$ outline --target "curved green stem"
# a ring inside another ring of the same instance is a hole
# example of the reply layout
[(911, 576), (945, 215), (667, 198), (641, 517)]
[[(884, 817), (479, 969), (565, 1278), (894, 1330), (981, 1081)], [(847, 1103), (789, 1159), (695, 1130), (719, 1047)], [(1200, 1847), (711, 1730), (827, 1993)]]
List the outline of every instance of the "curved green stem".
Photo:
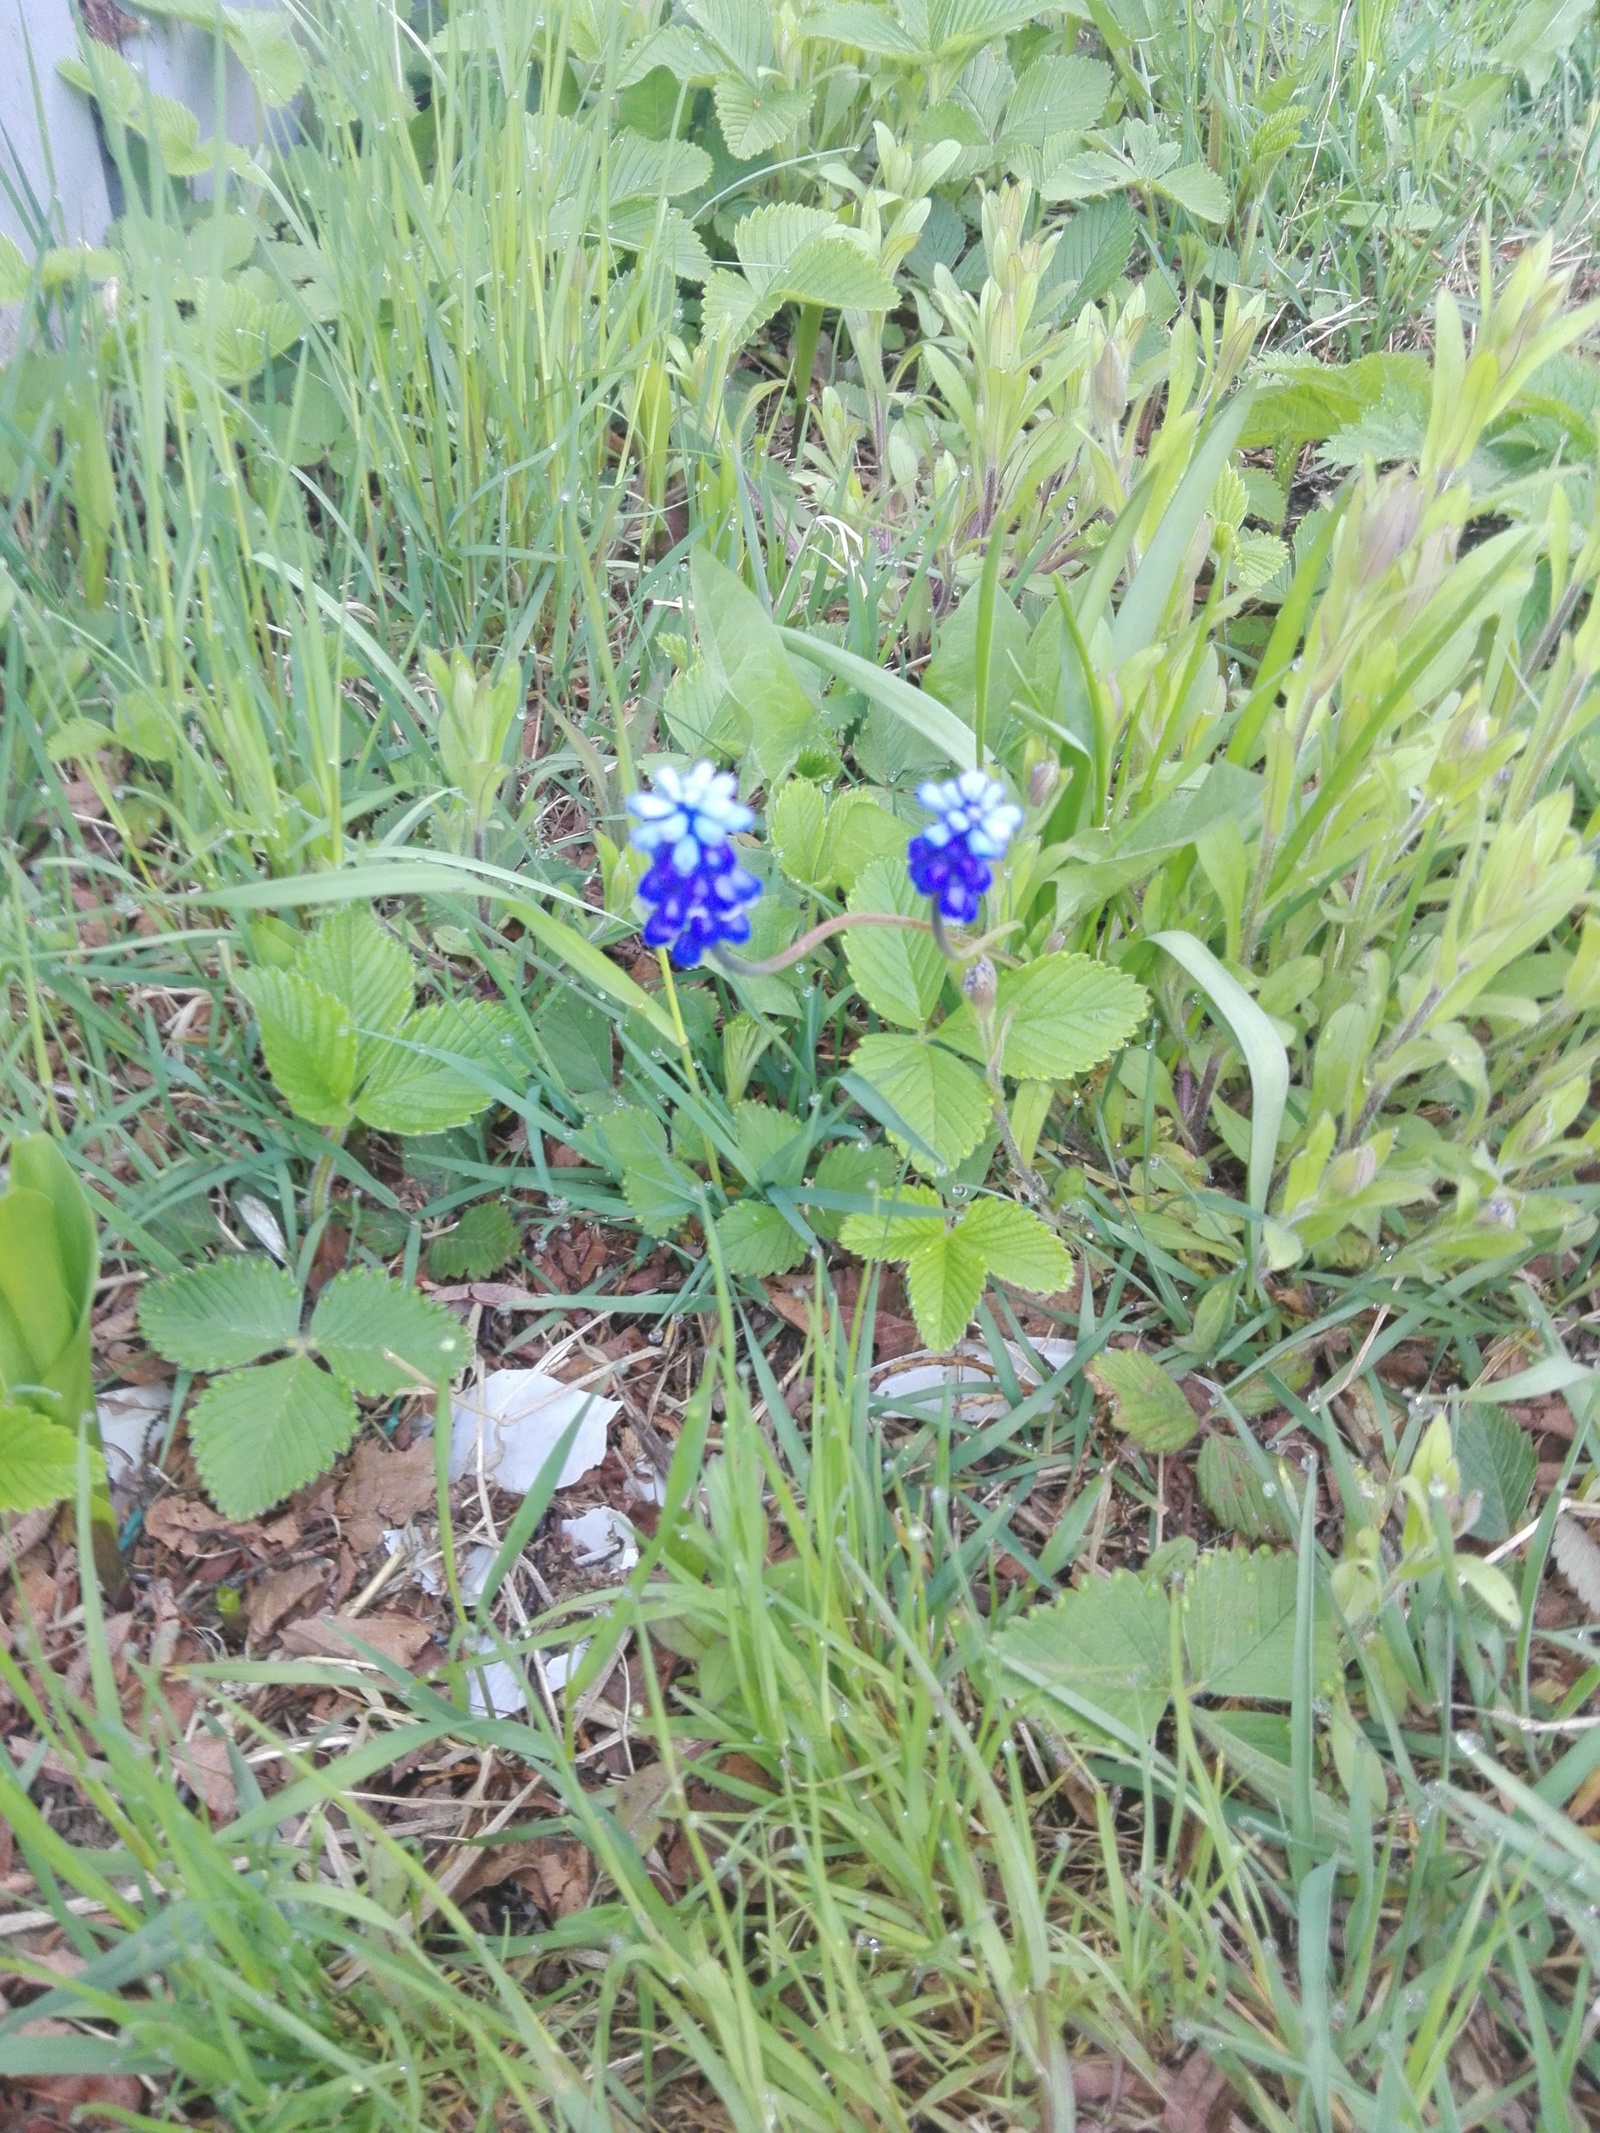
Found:
[(973, 939), (953, 942), (946, 933), (936, 906), (930, 920), (892, 913), (843, 913), (823, 921), (778, 954), (762, 960), (749, 960), (719, 946), (710, 951), (718, 963), (732, 975), (748, 978), (770, 976), (792, 966), (827, 939), (853, 926), (880, 925), (932, 934), (943, 955), (952, 962), (965, 963), (1003, 937), (1020, 922), (1014, 920)]

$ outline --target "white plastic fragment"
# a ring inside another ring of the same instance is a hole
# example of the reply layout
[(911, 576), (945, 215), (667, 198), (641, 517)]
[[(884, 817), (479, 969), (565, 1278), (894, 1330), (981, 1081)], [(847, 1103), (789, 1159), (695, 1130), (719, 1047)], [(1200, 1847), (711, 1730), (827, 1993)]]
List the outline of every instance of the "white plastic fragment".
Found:
[(561, 1520), (561, 1531), (579, 1568), (603, 1568), (617, 1575), (624, 1575), (638, 1563), (640, 1553), (634, 1527), (623, 1513), (601, 1504), (586, 1511), (576, 1518)]
[[(947, 1386), (964, 1388), (953, 1401), (952, 1410), (957, 1420), (968, 1423), (992, 1420), (1006, 1412), (1009, 1405), (990, 1352), (981, 1341), (968, 1340), (952, 1354), (943, 1357), (897, 1362), (874, 1380), (874, 1395), (905, 1404), (886, 1410), (924, 1420), (939, 1411), (936, 1396)], [(1023, 1345), (1008, 1340), (1004, 1345), (1019, 1386), (1026, 1394), (1042, 1382), (1038, 1368)], [(1075, 1353), (1074, 1341), (1050, 1336), (1029, 1344), (1051, 1375)]]
[[(477, 1716), (511, 1717), (527, 1708), (527, 1677), (520, 1668), (505, 1661), (494, 1660), (474, 1668), (469, 1675), (469, 1710)], [(562, 1690), (580, 1664), (592, 1641), (584, 1637), (569, 1648), (552, 1653), (542, 1661), (545, 1679), (553, 1694)], [(481, 1653), (495, 1648), (487, 1639), (476, 1648)], [(530, 1675), (533, 1665), (531, 1656), (526, 1663)]]
[(96, 1411), (109, 1481), (113, 1487), (129, 1485), (146, 1462), (146, 1449), (158, 1422), (170, 1413), (171, 1386), (164, 1384), (117, 1387), (98, 1397)]
[(451, 1480), (477, 1471), (481, 1451), (483, 1477), (512, 1493), (526, 1494), (574, 1416), (583, 1416), (556, 1483), (567, 1488), (605, 1458), (607, 1426), (619, 1410), (618, 1402), (582, 1388), (574, 1388), (533, 1368), (493, 1371), (452, 1402)]

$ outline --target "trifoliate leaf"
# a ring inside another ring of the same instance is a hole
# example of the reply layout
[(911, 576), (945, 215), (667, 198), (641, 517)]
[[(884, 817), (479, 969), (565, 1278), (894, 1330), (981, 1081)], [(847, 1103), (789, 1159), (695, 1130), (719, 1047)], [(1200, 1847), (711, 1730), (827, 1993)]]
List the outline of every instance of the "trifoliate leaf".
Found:
[(72, 1494), (76, 1487), (78, 1437), (35, 1409), (19, 1404), (0, 1404), (0, 1511), (20, 1512), (47, 1507)]
[[(816, 1167), (813, 1183), (818, 1192), (858, 1195), (870, 1202), (876, 1186), (879, 1197), (898, 1197), (893, 1188), (901, 1168), (901, 1157), (887, 1144), (866, 1145), (847, 1142), (830, 1145)], [(832, 1240), (841, 1238), (843, 1224), (854, 1215), (868, 1214), (868, 1209), (840, 1210), (813, 1205), (806, 1208), (808, 1221), (817, 1234)], [(920, 1193), (927, 1189), (935, 1205), (938, 1197), (927, 1188), (908, 1187), (907, 1192)], [(869, 1251), (861, 1256), (875, 1256)]]
[[(1085, 1075), (1122, 1047), (1144, 1019), (1150, 1002), (1143, 986), (1123, 972), (1084, 955), (1064, 953), (1044, 957), (999, 976), (994, 1023), (1004, 1036), (1002, 1063), (1005, 1073), (1018, 1078), (1060, 1081)], [(941, 1037), (970, 1057), (986, 1057), (981, 1033), (966, 1003), (941, 1028)]]
[[(905, 1028), (920, 1029), (928, 1022), (948, 974), (948, 965), (931, 933), (896, 926), (864, 925), (850, 928), (845, 935), (846, 956), (853, 981), (869, 1006), (884, 1020)], [(909, 881), (902, 851), (897, 859), (879, 859), (863, 866), (848, 900), (851, 913), (882, 913), (920, 919), (927, 918), (926, 906)]]
[(907, 1260), (907, 1289), (917, 1329), (927, 1347), (941, 1351), (952, 1348), (964, 1334), (981, 1297), (985, 1276), (985, 1263), (981, 1250), (965, 1237), (961, 1229), (945, 1230), (929, 1223), (927, 1240), (919, 1244)]
[(365, 1395), (379, 1396), (439, 1385), (455, 1375), (467, 1362), (471, 1347), (463, 1326), (448, 1310), (376, 1270), (362, 1269), (341, 1273), (323, 1289), (311, 1322), (310, 1337), (337, 1376)]
[(500, 1201), (486, 1201), (469, 1208), (453, 1228), (433, 1241), (429, 1253), (429, 1274), (434, 1281), (483, 1280), (492, 1275), (520, 1250), (521, 1236), (505, 1207)]
[(990, 1093), (980, 1073), (942, 1047), (912, 1036), (877, 1034), (861, 1039), (851, 1061), (852, 1070), (868, 1084), (917, 1139), (903, 1141), (911, 1160), (920, 1170), (952, 1170), (979, 1144), (991, 1119)]
[(1198, 1429), (1197, 1419), (1182, 1391), (1162, 1366), (1144, 1352), (1133, 1349), (1106, 1349), (1086, 1367), (1092, 1382), (1112, 1403), (1114, 1424), (1148, 1452), (1159, 1454), (1175, 1452), (1191, 1442)]
[(969, 1207), (958, 1225), (960, 1234), (981, 1253), (991, 1276), (1034, 1294), (1050, 1295), (1069, 1286), (1073, 1273), (1072, 1260), (1063, 1243), (1036, 1212), (1016, 1203), (995, 1198), (978, 1200)]
[[(416, 1136), (448, 1130), (478, 1115), (495, 1099), (486, 1083), (490, 1076), (505, 1082), (513, 1079), (516, 1048), (515, 1024), (506, 1010), (482, 1002), (436, 1003), (409, 1016), (395, 1039), (381, 1040), (370, 1076), (358, 1094), (357, 1110), (364, 1122), (381, 1130)], [(470, 1072), (473, 1067), (484, 1069), (482, 1080)]]
[(1274, 1517), (1262, 1484), (1245, 1450), (1230, 1437), (1212, 1435), (1203, 1444), (1196, 1467), (1196, 1481), (1203, 1501), (1219, 1524), (1247, 1540), (1258, 1541), (1283, 1538), (1282, 1529)]
[(716, 1219), (716, 1233), (728, 1273), (759, 1279), (785, 1272), (800, 1264), (807, 1255), (807, 1245), (778, 1209), (762, 1201), (747, 1199), (735, 1203)]
[(232, 1257), (158, 1281), (145, 1289), (139, 1305), (140, 1326), (147, 1340), (162, 1356), (186, 1369), (211, 1372), (235, 1368), (287, 1346), (299, 1335), (300, 1291), (292, 1276), (261, 1255)]
[(349, 1123), (357, 1060), (357, 1039), (349, 1011), (340, 1000), (295, 972), (260, 967), (240, 974), (235, 983), (256, 1012), (266, 1066), (281, 1095), (297, 1116), (314, 1125), (341, 1131)]
[(351, 1394), (305, 1354), (240, 1372), (215, 1379), (189, 1413), (189, 1440), (203, 1483), (216, 1506), (230, 1519), (253, 1518), (326, 1470), (354, 1437), (358, 1416)]

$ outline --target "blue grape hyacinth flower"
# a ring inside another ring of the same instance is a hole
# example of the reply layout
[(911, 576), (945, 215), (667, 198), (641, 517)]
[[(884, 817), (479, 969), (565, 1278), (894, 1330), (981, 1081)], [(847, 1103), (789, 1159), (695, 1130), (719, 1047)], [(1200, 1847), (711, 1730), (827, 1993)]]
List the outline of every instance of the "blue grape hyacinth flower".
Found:
[(918, 801), (935, 819), (908, 845), (907, 866), (913, 884), (919, 893), (933, 899), (942, 918), (962, 924), (974, 919), (993, 878), (993, 862), (1002, 859), (1023, 818), (1023, 810), (1008, 798), (1005, 786), (974, 768), (947, 782), (928, 781), (918, 788)]
[(750, 939), (748, 908), (761, 896), (761, 882), (739, 864), (731, 836), (752, 826), (753, 812), (738, 800), (735, 776), (703, 760), (681, 773), (665, 767), (656, 776), (653, 789), (634, 794), (626, 803), (634, 824), (629, 841), (650, 863), (636, 891), (647, 912), (642, 936), (650, 947), (667, 949), (678, 968), (695, 968), (709, 949)]

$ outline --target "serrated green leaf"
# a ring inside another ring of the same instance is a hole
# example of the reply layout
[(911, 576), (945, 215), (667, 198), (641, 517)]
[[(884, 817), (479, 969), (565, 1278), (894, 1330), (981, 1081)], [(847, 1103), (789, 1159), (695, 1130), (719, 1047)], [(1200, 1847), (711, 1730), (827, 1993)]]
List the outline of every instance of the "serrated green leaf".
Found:
[(238, 1372), (215, 1379), (189, 1412), (188, 1431), (191, 1449), (208, 1495), (225, 1516), (236, 1520), (258, 1515), (328, 1469), (354, 1436), (359, 1417), (351, 1394), (306, 1354)]
[(359, 1392), (373, 1397), (418, 1389), (420, 1382), (433, 1387), (453, 1377), (469, 1360), (470, 1342), (460, 1322), (446, 1309), (375, 1269), (355, 1269), (336, 1276), (321, 1292), (308, 1335), (336, 1375)]
[[(899, 1155), (886, 1144), (863, 1145), (846, 1142), (832, 1144), (821, 1157), (812, 1180), (817, 1190), (872, 1198), (875, 1186), (879, 1197), (890, 1196), (901, 1167)], [(818, 1235), (837, 1241), (849, 1213), (812, 1206), (807, 1208), (808, 1221)], [(923, 1188), (908, 1187), (908, 1191), (920, 1192)]]
[[(854, 983), (867, 1003), (881, 1018), (905, 1028), (920, 1029), (927, 1023), (948, 975), (948, 965), (930, 931), (888, 926), (859, 926), (845, 932), (846, 957)], [(926, 917), (926, 901), (917, 895), (907, 874), (902, 853), (898, 860), (878, 859), (863, 867), (848, 901), (850, 912), (883, 912), (918, 918)]]
[[(991, 1120), (990, 1094), (980, 1073), (945, 1049), (917, 1037), (876, 1033), (860, 1040), (850, 1065), (924, 1143), (939, 1171), (953, 1170), (978, 1145)], [(929, 1158), (917, 1147), (907, 1142), (906, 1151), (917, 1168), (929, 1169)]]
[(429, 1274), (434, 1281), (485, 1280), (520, 1251), (521, 1235), (501, 1201), (484, 1201), (468, 1209), (453, 1228), (434, 1240), (429, 1251)]
[[(994, 1024), (1003, 1034), (1003, 1072), (1018, 1079), (1059, 1081), (1082, 1077), (1119, 1050), (1142, 1022), (1150, 1005), (1144, 988), (1125, 973), (1085, 955), (1065, 953), (1047, 956), (999, 975)], [(971, 1058), (984, 1058), (983, 1039), (969, 1007), (964, 1003), (941, 1028), (941, 1037)]]
[(743, 1100), (733, 1106), (735, 1138), (741, 1171), (750, 1182), (787, 1186), (797, 1185), (803, 1173), (807, 1144), (804, 1122), (768, 1104)]
[(350, 1122), (357, 1058), (357, 1037), (348, 1009), (335, 997), (294, 972), (259, 967), (238, 975), (237, 987), (255, 1010), (267, 1068), (281, 1095), (297, 1115), (311, 1124), (340, 1131)]
[(785, 783), (768, 809), (768, 837), (784, 875), (800, 887), (823, 886), (820, 870), (828, 805), (820, 787), (806, 779), (795, 778)]
[(630, 1206), (648, 1235), (664, 1237), (681, 1226), (688, 1216), (699, 1211), (700, 1197), (696, 1179), (669, 1154), (665, 1133), (658, 1119), (641, 1107), (633, 1106), (602, 1114), (595, 1127)]
[[(1188, 1678), (1194, 1693), (1287, 1703), (1292, 1698), (1298, 1564), (1292, 1554), (1219, 1548), (1202, 1555), (1184, 1584), (1182, 1603)], [(1314, 1638), (1314, 1685), (1320, 1689), (1335, 1662), (1330, 1624), (1319, 1617)]]
[(479, 1066), (507, 1083), (516, 1080), (517, 1028), (510, 1011), (487, 1002), (431, 1004), (408, 1017), (396, 1039), (380, 1040), (372, 1071), (358, 1094), (356, 1108), (365, 1124), (409, 1136), (444, 1131), (474, 1118), (494, 1100), (489, 1090), (453, 1062)]
[(263, 1255), (233, 1257), (160, 1280), (145, 1288), (139, 1306), (140, 1330), (161, 1355), (187, 1369), (210, 1372), (236, 1368), (289, 1345), (299, 1334), (300, 1292), (292, 1276)]
[(1152, 189), (1165, 195), (1197, 219), (1211, 223), (1221, 223), (1227, 219), (1231, 199), (1221, 179), (1203, 163), (1191, 162), (1151, 180)]
[(840, 886), (847, 894), (854, 891), (865, 868), (877, 860), (904, 860), (910, 833), (890, 809), (887, 798), (856, 788), (837, 794), (829, 808), (817, 879), (820, 886)]
[(78, 1436), (27, 1405), (0, 1403), (0, 1511), (21, 1512), (46, 1507), (72, 1494), (76, 1487)]
[(1045, 55), (1033, 61), (1019, 76), (1007, 104), (1001, 144), (1009, 151), (1015, 147), (1043, 148), (1048, 137), (1085, 132), (1098, 123), (1110, 95), (1112, 76), (1105, 62), (1081, 56)]
[[(1170, 1602), (1165, 1593), (1124, 1570), (1107, 1579), (1097, 1577), (1049, 1606), (1031, 1610), (1010, 1624), (994, 1642), (1009, 1687), (1039, 1699), (1063, 1690), (1143, 1738), (1151, 1737), (1167, 1705), (1171, 1675)], [(1055, 1707), (1061, 1723), (1075, 1731), (1094, 1727), (1062, 1700)]]
[(946, 1230), (930, 1223), (925, 1226), (929, 1234), (906, 1259), (907, 1290), (918, 1331), (928, 1348), (943, 1351), (954, 1347), (965, 1332), (981, 1296), (985, 1277), (985, 1263), (981, 1250), (958, 1229)]
[(818, 237), (803, 247), (779, 270), (775, 290), (786, 300), (819, 305), (828, 308), (884, 311), (894, 308), (899, 299), (895, 285), (856, 243), (842, 233), (837, 236)]
[[(936, 1227), (942, 1227), (943, 1203), (933, 1187), (912, 1181), (894, 1185), (892, 1175), (882, 1182), (879, 1195), (887, 1204), (883, 1211), (846, 1214), (840, 1224), (839, 1239), (844, 1248), (863, 1258), (896, 1261), (908, 1258), (930, 1239)], [(923, 1207), (929, 1211), (925, 1217), (904, 1211), (910, 1207)]]
[(971, 1204), (957, 1224), (962, 1237), (982, 1255), (990, 1276), (1033, 1294), (1050, 1295), (1069, 1287), (1073, 1274), (1072, 1258), (1059, 1238), (1036, 1212), (1015, 1202), (986, 1197)]
[(1526, 1510), (1537, 1473), (1537, 1455), (1531, 1438), (1502, 1407), (1473, 1402), (1462, 1405), (1455, 1422), (1454, 1443), (1460, 1469), (1462, 1494), (1481, 1493), (1483, 1503), (1471, 1530), (1474, 1536), (1494, 1544), (1505, 1540), (1517, 1529)]
[(1219, 1525), (1249, 1541), (1280, 1539), (1283, 1533), (1245, 1449), (1228, 1437), (1214, 1434), (1204, 1441), (1196, 1467), (1196, 1480), (1202, 1499)]
[(332, 911), (302, 943), (295, 966), (297, 974), (340, 1002), (357, 1029), (356, 1080), (364, 1080), (380, 1054), (381, 1038), (397, 1034), (411, 1012), (417, 972), (410, 953), (362, 906), (352, 903)]
[(1112, 1403), (1114, 1424), (1149, 1453), (1164, 1454), (1180, 1450), (1194, 1438), (1199, 1426), (1189, 1402), (1166, 1370), (1149, 1355), (1136, 1349), (1105, 1349), (1086, 1368), (1091, 1380)]
[(732, 74), (720, 74), (712, 85), (718, 120), (729, 152), (736, 160), (750, 160), (778, 144), (804, 120), (811, 106), (811, 92), (803, 90), (789, 90), (776, 85), (756, 87)]
[(760, 1279), (788, 1271), (805, 1260), (807, 1249), (804, 1241), (778, 1209), (762, 1201), (749, 1199), (736, 1202), (719, 1216), (714, 1227), (728, 1273)]
[(696, 626), (708, 661), (749, 723), (752, 753), (765, 776), (776, 777), (791, 759), (815, 720), (815, 711), (793, 672), (774, 624), (752, 592), (702, 545), (695, 548), (689, 569)]

